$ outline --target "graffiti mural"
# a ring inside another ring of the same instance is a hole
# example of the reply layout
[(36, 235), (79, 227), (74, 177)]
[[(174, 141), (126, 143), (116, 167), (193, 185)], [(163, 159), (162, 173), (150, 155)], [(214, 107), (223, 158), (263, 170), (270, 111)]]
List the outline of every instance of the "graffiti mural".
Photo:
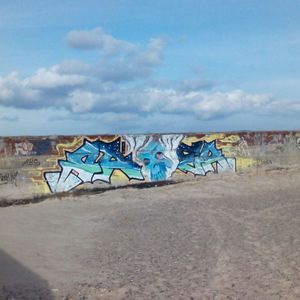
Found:
[(109, 183), (112, 175), (115, 170), (119, 170), (125, 174), (129, 180), (134, 179), (139, 180), (143, 180), (144, 178), (141, 172), (141, 166), (140, 166), (132, 160), (132, 155), (131, 153), (125, 156), (120, 152), (120, 137), (114, 141), (107, 143), (99, 140), (95, 141), (84, 140), (83, 145), (72, 152), (65, 151), (65, 160), (58, 160), (58, 164), (61, 169), (59, 172), (45, 172), (44, 176), (52, 193), (53, 192), (58, 192), (69, 191), (83, 183), (92, 183), (98, 180)]
[(173, 173), (176, 169), (179, 162), (176, 150), (179, 144), (183, 137), (183, 135), (173, 135), (151, 136), (147, 136), (143, 135), (141, 136), (126, 136), (125, 138), (129, 144), (129, 147), (134, 155), (134, 159), (143, 167), (142, 171), (145, 177), (147, 177), (149, 181), (156, 181), (165, 180), (171, 177)]
[(193, 142), (190, 146), (184, 143), (180, 144), (177, 149), (177, 154), (179, 159), (179, 163), (177, 167), (179, 170), (185, 173), (191, 173), (195, 175), (200, 175), (204, 176), (209, 172), (219, 173), (227, 171), (235, 171), (235, 158), (227, 158), (222, 154), (222, 150), (216, 148), (216, 141), (209, 142), (201, 141), (197, 142)]
[(234, 132), (179, 134), (130, 134), (118, 136), (114, 135), (75, 136), (13, 137), (0, 137), (0, 192), (9, 190), (14, 183), (20, 190), (20, 194), (26, 189), (36, 196), (45, 193), (67, 192), (75, 189), (82, 185), (85, 189), (97, 181), (113, 185), (123, 185), (132, 182), (142, 181), (153, 182), (181, 178), (185, 176), (204, 176), (209, 173), (216, 174), (239, 171), (245, 172), (266, 166), (289, 165), (300, 164), (300, 131), (282, 131), (280, 132)]
[(169, 179), (177, 169), (185, 174), (190, 173), (197, 175), (205, 175), (209, 172), (220, 173), (227, 171), (235, 171), (235, 158), (227, 157), (222, 153), (222, 150), (217, 148), (215, 140), (210, 142), (202, 141), (191, 142), (191, 146), (183, 141), (185, 135), (128, 135), (119, 137), (111, 142), (105, 142), (100, 140), (92, 141), (86, 139), (72, 151), (64, 151), (64, 159), (58, 159), (57, 163), (61, 171), (49, 171), (44, 173), (44, 177), (51, 192), (60, 192), (69, 191), (84, 183), (93, 183), (97, 180), (111, 184), (111, 178), (114, 171), (119, 170), (126, 176), (128, 180), (137, 180), (160, 181)]

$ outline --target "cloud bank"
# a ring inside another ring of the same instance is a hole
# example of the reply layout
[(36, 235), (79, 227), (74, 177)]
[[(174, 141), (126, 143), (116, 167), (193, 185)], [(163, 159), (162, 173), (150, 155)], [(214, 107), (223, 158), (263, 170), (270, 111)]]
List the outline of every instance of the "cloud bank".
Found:
[(223, 92), (216, 91), (213, 82), (197, 78), (173, 81), (168, 80), (154, 81), (155, 73), (163, 63), (163, 53), (167, 43), (163, 37), (152, 38), (144, 45), (135, 44), (124, 40), (118, 39), (107, 33), (101, 27), (90, 30), (71, 31), (67, 34), (66, 41), (69, 46), (79, 51), (90, 50), (98, 51), (99, 59), (92, 64), (81, 60), (67, 60), (47, 68), (40, 68), (30, 75), (25, 77), (16, 72), (0, 77), (0, 105), (10, 107), (35, 110), (42, 108), (55, 108), (67, 110), (75, 115), (112, 113), (126, 116), (134, 114), (139, 116), (155, 114), (176, 115), (183, 114), (203, 120), (224, 118), (239, 113), (273, 114), (300, 112), (300, 102), (284, 102), (276, 100), (271, 94), (253, 94), (240, 90), (234, 90)]

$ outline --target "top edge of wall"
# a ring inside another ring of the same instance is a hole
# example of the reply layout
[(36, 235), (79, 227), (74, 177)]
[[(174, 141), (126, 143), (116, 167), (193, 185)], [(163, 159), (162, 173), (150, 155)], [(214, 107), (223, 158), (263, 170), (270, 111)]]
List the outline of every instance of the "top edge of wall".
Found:
[(198, 135), (205, 134), (203, 135), (212, 134), (235, 134), (258, 133), (266, 133), (270, 134), (287, 133), (300, 133), (300, 129), (296, 129), (294, 130), (248, 130), (226, 131), (202, 131), (180, 132), (157, 132), (135, 133), (122, 133), (108, 134), (104, 133), (86, 134), (80, 133), (82, 134), (65, 134), (67, 135), (62, 134), (40, 135), (4, 135), (0, 136), (0, 138), (46, 138), (53, 137), (51, 138), (62, 137), (85, 136), (87, 137), (92, 136), (99, 136), (112, 137), (116, 136), (137, 135), (135, 136), (142, 135), (177, 135), (181, 134), (188, 135)]

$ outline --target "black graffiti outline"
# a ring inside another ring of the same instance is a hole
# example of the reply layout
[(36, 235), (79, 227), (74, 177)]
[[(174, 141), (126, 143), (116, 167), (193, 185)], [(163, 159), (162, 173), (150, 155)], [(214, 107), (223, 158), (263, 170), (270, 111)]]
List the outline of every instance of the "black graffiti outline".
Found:
[[(66, 178), (65, 182), (70, 175), (71, 174), (77, 177), (80, 181), (80, 183), (74, 187), (67, 191), (71, 191), (84, 184), (85, 183), (89, 183), (93, 184), (93, 183), (98, 181), (106, 183), (111, 184), (111, 178), (116, 169), (122, 172), (130, 182), (132, 180), (144, 181), (146, 179), (145, 178), (142, 172), (141, 172), (140, 173), (142, 178), (141, 179), (137, 178), (131, 178), (120, 168), (114, 168), (110, 175), (108, 179), (108, 181), (101, 179), (97, 179), (93, 181), (94, 176), (103, 174), (103, 170), (102, 172), (94, 172), (90, 182), (86, 182), (84, 181), (76, 174), (71, 170)], [(100, 138), (96, 140), (92, 141), (85, 137), (83, 140), (82, 144), (72, 152), (73, 151), (64, 150), (64, 156), (66, 160), (66, 154), (69, 153), (71, 154), (75, 152), (75, 151), (79, 149), (87, 142), (91, 144), (98, 141), (103, 143), (106, 144), (111, 144), (115, 142), (121, 142), (121, 137), (119, 136), (114, 140), (110, 142), (101, 141), (101, 139)], [(60, 165), (60, 161), (66, 161), (63, 159), (58, 159), (58, 164), (60, 168), (60, 171), (44, 171), (43, 173), (43, 177), (46, 182), (49, 189), (52, 193), (54, 193), (46, 177), (46, 175), (52, 173), (56, 174), (59, 173), (59, 175), (57, 181), (58, 183), (61, 178), (63, 169), (64, 168)], [(128, 154), (125, 156), (120, 152), (121, 156), (127, 160), (130, 156), (132, 163), (133, 161), (132, 156), (132, 152)], [(143, 168), (138, 163), (134, 162), (135, 163), (140, 167), (140, 172), (141, 170)], [(99, 153), (105, 153), (99, 149)], [(99, 165), (102, 170), (104, 169)]]
[[(231, 166), (228, 162), (227, 158), (228, 159), (233, 159), (235, 163), (232, 169), (233, 169), (235, 173), (237, 171), (236, 164), (236, 158), (234, 157), (226, 157), (224, 153), (222, 148), (218, 148), (217, 145), (217, 141), (216, 139), (209, 142), (205, 140), (201, 140), (194, 142), (192, 142), (191, 146), (183, 142), (180, 143), (176, 151), (177, 157), (178, 155), (179, 162), (176, 169), (185, 174), (191, 174), (195, 176), (193, 177), (200, 176), (205, 176), (209, 173), (211, 172), (214, 174), (218, 174), (218, 165), (220, 165), (219, 161), (217, 160), (215, 161), (216, 165), (216, 168), (212, 163), (211, 165), (213, 169), (213, 171), (210, 170), (206, 171), (204, 169), (205, 174), (196, 174), (192, 172), (187, 170), (183, 170), (177, 167), (180, 163), (180, 161), (178, 153), (178, 149), (183, 145), (188, 148), (190, 148), (194, 145), (201, 142), (203, 143), (199, 152), (200, 155), (203, 148), (206, 144), (211, 144), (212, 142), (216, 150), (220, 151), (222, 159), (222, 160), (226, 160), (227, 164)], [(188, 163), (191, 167), (196, 168), (195, 166), (195, 162), (192, 162), (192, 165)], [(194, 158), (195, 160), (195, 155)]]

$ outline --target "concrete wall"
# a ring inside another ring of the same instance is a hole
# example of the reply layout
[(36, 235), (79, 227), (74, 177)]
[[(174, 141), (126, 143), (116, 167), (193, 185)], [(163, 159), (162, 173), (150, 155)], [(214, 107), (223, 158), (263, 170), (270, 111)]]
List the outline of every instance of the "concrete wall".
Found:
[(171, 134), (131, 135), (71, 136), (25, 137), (0, 137), (0, 199), (33, 196), (47, 193), (66, 192), (84, 188), (99, 187), (110, 185), (121, 185), (149, 181), (156, 181), (181, 178), (187, 179), (212, 173), (216, 174), (249, 171), (258, 168), (294, 165), (300, 165), (300, 132), (241, 132), (198, 134)]

